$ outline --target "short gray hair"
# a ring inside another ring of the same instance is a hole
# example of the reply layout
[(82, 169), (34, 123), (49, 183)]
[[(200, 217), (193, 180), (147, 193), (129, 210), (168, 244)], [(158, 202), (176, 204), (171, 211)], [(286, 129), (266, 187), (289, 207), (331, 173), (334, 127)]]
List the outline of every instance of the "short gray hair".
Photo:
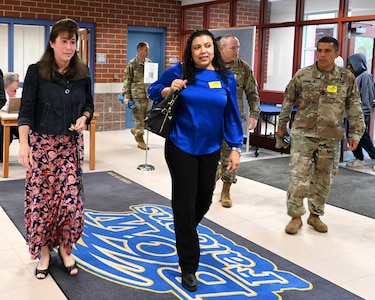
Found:
[(235, 35), (231, 34), (226, 34), (220, 38), (219, 42), (221, 46), (225, 46), (227, 43), (229, 38), (235, 38), (233, 39), (237, 40), (238, 44), (240, 44), (239, 40)]
[(4, 75), (4, 86), (5, 88), (9, 86), (14, 82), (19, 81), (19, 74), (11, 72), (9, 72)]

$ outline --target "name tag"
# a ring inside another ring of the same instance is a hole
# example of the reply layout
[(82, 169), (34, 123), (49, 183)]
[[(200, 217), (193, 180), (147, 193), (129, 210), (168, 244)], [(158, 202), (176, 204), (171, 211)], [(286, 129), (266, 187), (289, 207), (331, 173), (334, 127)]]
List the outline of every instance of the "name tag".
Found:
[(327, 85), (327, 92), (330, 93), (337, 93), (338, 88), (336, 87), (338, 86), (333, 86), (329, 85), (328, 87)]
[(221, 82), (219, 81), (212, 81), (214, 82), (210, 82), (208, 83), (210, 88), (222, 88)]

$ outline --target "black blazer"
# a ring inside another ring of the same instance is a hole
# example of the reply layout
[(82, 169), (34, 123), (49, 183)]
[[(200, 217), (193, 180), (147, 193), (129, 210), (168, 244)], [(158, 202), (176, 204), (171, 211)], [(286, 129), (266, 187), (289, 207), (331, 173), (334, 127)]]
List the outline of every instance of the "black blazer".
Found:
[(91, 81), (90, 76), (76, 81), (72, 81), (59, 74), (59, 80), (55, 82), (46, 81), (42, 79), (39, 73), (39, 64), (31, 64), (28, 69), (25, 77), (23, 89), (21, 105), (19, 114), (18, 125), (29, 125), (32, 130), (41, 134), (51, 134), (58, 135), (71, 133), (68, 129), (75, 122), (77, 118), (81, 117), (83, 112), (86, 111), (90, 113), (91, 119), (94, 111), (93, 99), (91, 91)]

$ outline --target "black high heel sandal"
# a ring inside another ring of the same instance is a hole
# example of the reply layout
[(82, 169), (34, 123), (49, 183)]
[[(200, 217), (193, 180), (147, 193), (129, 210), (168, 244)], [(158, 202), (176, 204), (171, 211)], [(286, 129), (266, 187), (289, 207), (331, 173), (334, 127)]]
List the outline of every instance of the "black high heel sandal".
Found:
[[(49, 274), (51, 258), (51, 254), (50, 253), (49, 260), (49, 261), (47, 269), (41, 270), (37, 268), (35, 270), (35, 274), (36, 278), (40, 280), (45, 279), (48, 275)], [(38, 277), (39, 273), (40, 274), (44, 275), (44, 277)]]
[[(60, 250), (60, 246), (58, 249), (58, 254), (63, 265), (67, 273), (71, 276), (76, 276), (78, 273), (78, 267), (76, 262), (71, 266), (67, 267), (66, 265), (65, 267), (64, 261), (61, 255)], [(71, 272), (76, 269), (77, 269), (77, 273), (72, 274)]]

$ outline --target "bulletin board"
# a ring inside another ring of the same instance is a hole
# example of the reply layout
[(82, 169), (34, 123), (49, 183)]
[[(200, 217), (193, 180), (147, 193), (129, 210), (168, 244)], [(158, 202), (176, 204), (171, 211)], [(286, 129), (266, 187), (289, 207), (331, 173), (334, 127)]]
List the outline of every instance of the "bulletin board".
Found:
[(241, 28), (236, 27), (220, 29), (209, 29), (214, 34), (215, 38), (219, 36), (222, 36), (226, 34), (232, 34), (238, 38), (240, 43), (240, 50), (239, 57), (248, 63), (253, 70), (254, 68), (254, 61), (255, 41), (256, 29), (255, 25), (250, 27), (239, 27)]

